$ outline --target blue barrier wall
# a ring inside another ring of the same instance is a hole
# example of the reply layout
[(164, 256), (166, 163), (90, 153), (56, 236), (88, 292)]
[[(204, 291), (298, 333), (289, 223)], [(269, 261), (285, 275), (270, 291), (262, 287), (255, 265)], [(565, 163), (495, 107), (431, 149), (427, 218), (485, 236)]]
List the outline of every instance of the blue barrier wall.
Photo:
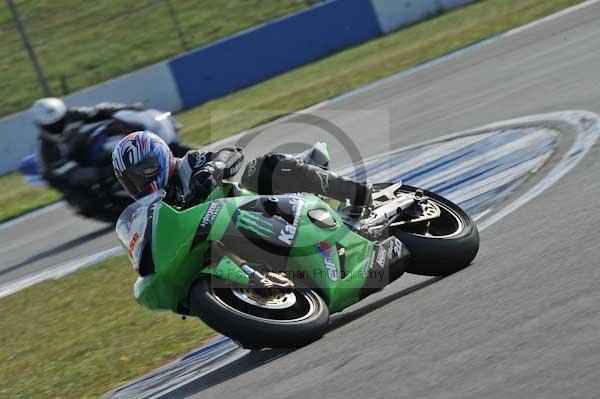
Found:
[(293, 15), (279, 19), (214, 43), (169, 61), (184, 107), (190, 107), (211, 99), (216, 98), (266, 79), (279, 73), (318, 59), (349, 46), (355, 45), (380, 35), (381, 30), (370, 0), (333, 0)]

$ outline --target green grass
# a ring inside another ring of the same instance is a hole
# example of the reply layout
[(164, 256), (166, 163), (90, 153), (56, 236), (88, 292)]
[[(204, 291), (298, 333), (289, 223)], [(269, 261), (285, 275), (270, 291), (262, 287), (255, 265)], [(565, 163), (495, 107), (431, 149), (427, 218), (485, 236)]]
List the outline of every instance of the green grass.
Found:
[(60, 199), (61, 195), (55, 190), (43, 187), (34, 187), (25, 184), (23, 176), (15, 172), (4, 176), (0, 177), (0, 222), (10, 219), (40, 207), (56, 201)]
[(82, 270), (56, 281), (45, 282), (0, 300), (0, 398), (93, 398), (151, 370), (182, 353), (198, 346), (212, 334), (211, 330), (196, 319), (182, 320), (174, 315), (166, 313), (151, 313), (135, 303), (131, 294), (135, 275), (126, 257), (112, 258), (91, 268)]
[[(200, 2), (185, 0), (169, 0), (187, 43), (186, 48), (180, 42), (165, 1), (145, 0), (134, 1), (124, 0), (97, 1), (65, 0), (17, 1), (18, 7), (34, 48), (49, 80), (54, 94), (62, 96), (61, 77), (65, 76), (69, 92), (75, 91), (181, 53), (186, 49), (191, 49), (269, 20), (301, 10), (315, 1), (309, 0), (207, 0)], [(12, 21), (12, 17), (7, 6), (3, 3), (0, 7), (0, 85), (0, 116), (29, 107), (42, 93), (30, 61)]]

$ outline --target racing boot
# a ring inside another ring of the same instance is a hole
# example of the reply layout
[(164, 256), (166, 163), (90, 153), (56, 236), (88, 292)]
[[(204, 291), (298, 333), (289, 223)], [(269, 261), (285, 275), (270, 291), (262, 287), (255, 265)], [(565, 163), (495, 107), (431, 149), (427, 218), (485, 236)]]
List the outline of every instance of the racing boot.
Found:
[(304, 163), (319, 166), (325, 169), (328, 169), (330, 160), (330, 157), (328, 152), (326, 143), (322, 142), (317, 142), (310, 148), (292, 157)]
[(349, 216), (361, 219), (369, 217), (373, 206), (373, 198), (372, 193), (373, 191), (372, 184), (367, 182), (358, 182), (355, 200), (353, 203), (349, 213)]

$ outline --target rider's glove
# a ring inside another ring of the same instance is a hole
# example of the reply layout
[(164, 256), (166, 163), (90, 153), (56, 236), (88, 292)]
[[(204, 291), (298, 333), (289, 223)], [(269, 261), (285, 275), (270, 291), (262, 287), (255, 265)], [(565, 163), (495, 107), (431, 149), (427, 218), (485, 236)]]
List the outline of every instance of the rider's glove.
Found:
[(186, 201), (192, 200), (195, 202), (206, 198), (222, 180), (223, 176), (223, 164), (220, 162), (207, 162), (204, 166), (191, 177), (189, 185), (190, 193)]

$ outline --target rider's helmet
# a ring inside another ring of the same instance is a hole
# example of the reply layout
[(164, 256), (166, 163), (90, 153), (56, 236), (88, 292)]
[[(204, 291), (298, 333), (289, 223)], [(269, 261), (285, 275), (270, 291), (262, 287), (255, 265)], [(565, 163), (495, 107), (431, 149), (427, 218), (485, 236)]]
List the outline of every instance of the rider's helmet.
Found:
[(64, 129), (64, 121), (67, 110), (65, 103), (60, 98), (43, 98), (34, 102), (31, 111), (35, 123), (48, 132), (57, 134), (62, 132)]
[(115, 174), (118, 179), (127, 192), (136, 200), (166, 187), (176, 167), (176, 160), (167, 144), (157, 135), (148, 131), (137, 131), (122, 138), (113, 151), (112, 156), (112, 161)]

